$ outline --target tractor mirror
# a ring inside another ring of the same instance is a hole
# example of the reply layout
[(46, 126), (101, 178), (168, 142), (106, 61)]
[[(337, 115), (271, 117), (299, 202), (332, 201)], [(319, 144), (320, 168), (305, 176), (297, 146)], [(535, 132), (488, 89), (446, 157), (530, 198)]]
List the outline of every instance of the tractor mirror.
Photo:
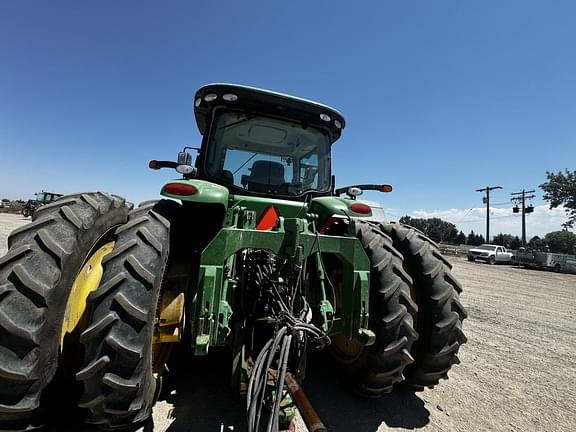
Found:
[(185, 151), (183, 151), (178, 153), (178, 157), (177, 159), (178, 165), (192, 165), (192, 158), (191, 154)]

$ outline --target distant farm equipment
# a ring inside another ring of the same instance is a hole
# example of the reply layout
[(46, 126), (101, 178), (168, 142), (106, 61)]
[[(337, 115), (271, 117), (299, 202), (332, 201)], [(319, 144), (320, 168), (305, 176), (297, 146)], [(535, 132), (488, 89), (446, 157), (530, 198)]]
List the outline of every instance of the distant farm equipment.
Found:
[(521, 248), (517, 253), (517, 261), (518, 265), (530, 268), (549, 270), (565, 273), (576, 273), (576, 256), (565, 254), (547, 252)]
[(28, 200), (22, 209), (21, 212), (23, 216), (28, 217), (32, 215), (36, 210), (40, 206), (48, 204), (54, 201), (64, 195), (57, 193), (44, 191), (35, 194), (37, 199)]

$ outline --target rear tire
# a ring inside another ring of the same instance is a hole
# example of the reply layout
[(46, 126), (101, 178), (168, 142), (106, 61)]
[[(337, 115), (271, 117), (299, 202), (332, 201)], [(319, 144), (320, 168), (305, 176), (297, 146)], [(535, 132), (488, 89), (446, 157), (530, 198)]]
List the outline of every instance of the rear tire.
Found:
[(91, 414), (85, 422), (100, 425), (108, 429), (126, 428), (140, 423), (149, 417), (159, 392), (160, 377), (153, 374), (153, 360), (152, 343), (158, 304), (168, 260), (170, 245), (170, 217), (181, 208), (178, 203), (168, 200), (147, 203), (131, 212), (128, 223), (116, 230), (117, 240), (114, 250), (104, 260), (104, 273), (100, 286), (89, 299), (92, 312), (89, 326), (80, 338), (85, 347), (84, 367), (77, 375), (77, 379), (84, 382), (84, 394), (79, 405), (90, 410)]
[(413, 228), (399, 224), (381, 224), (377, 226), (392, 238), (394, 246), (403, 254), (405, 269), (414, 281), (414, 292), (418, 307), (418, 314), (416, 320), (416, 329), (420, 337), (411, 350), (415, 361), (405, 369), (406, 385), (415, 390), (421, 390), (425, 387), (432, 387), (439, 383), (440, 379), (445, 379), (452, 365), (460, 363), (457, 354), (459, 349), (467, 340), (462, 330), (462, 321), (468, 316), (459, 299), (462, 289), (459, 283), (451, 274), (451, 265), (440, 253), (435, 243)]
[(8, 240), (9, 249), (6, 255), (0, 259), (0, 430), (24, 430), (43, 423), (46, 416), (42, 415), (40, 400), (42, 392), (54, 378), (60, 357), (68, 357), (66, 350), (59, 356), (64, 316), (72, 286), (83, 264), (104, 238), (108, 238), (115, 227), (125, 222), (130, 209), (122, 198), (104, 193), (87, 193), (63, 197), (51, 204), (39, 208), (34, 214), (32, 222), (12, 232)]
[(412, 281), (403, 269), (402, 256), (393, 248), (391, 239), (373, 226), (365, 222), (356, 221), (357, 235), (371, 263), (370, 312), (370, 329), (376, 333), (376, 344), (367, 347), (353, 346), (352, 355), (344, 344), (357, 342), (342, 340), (343, 336), (337, 336), (332, 345), (331, 352), (348, 377), (356, 393), (368, 397), (378, 397), (391, 391), (394, 384), (402, 380), (404, 368), (413, 361), (410, 351), (411, 347), (417, 336), (413, 326), (413, 316), (417, 311), (417, 305), (411, 300), (410, 292)]

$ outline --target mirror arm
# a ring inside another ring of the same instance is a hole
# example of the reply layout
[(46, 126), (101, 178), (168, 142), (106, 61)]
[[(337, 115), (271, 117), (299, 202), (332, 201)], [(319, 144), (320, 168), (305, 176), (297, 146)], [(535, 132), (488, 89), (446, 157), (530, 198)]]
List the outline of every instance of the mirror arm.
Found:
[(372, 190), (382, 192), (388, 192), (392, 191), (392, 186), (385, 184), (362, 184), (358, 185), (354, 185), (348, 186), (341, 188), (335, 189), (334, 195), (338, 196), (344, 193), (347, 193), (349, 188), (357, 188), (363, 190)]

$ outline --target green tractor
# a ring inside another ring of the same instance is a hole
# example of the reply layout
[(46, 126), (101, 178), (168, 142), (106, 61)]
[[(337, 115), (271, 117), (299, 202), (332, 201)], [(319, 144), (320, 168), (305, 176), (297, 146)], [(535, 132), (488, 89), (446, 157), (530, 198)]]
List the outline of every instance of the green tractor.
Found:
[[(451, 266), (432, 241), (410, 226), (372, 221), (372, 208), (356, 199), (364, 190), (392, 191), (390, 185), (356, 185), (336, 190), (331, 168), (331, 145), (339, 138), (346, 124), (341, 114), (328, 106), (287, 95), (238, 85), (216, 84), (199, 88), (194, 101), (196, 122), (203, 137), (201, 148), (185, 148), (175, 161), (150, 161), (151, 169), (169, 168), (177, 171), (181, 177), (164, 185), (160, 193), (166, 198), (134, 207), (118, 196), (99, 192), (65, 196), (35, 211), (32, 222), (14, 231), (9, 238), (9, 251), (0, 260), (0, 430), (27, 430), (45, 424), (54, 414), (50, 403), (66, 383), (79, 382), (82, 394), (75, 398), (88, 423), (107, 429), (130, 428), (147, 420), (158, 397), (161, 380), (174, 345), (186, 344), (196, 356), (209, 355), (214, 346), (230, 350), (230, 379), (246, 397), (248, 431), (279, 431), (292, 415), (285, 409), (290, 392), (297, 403), (303, 400), (293, 390), (304, 377), (307, 352), (326, 349), (353, 391), (363, 396), (378, 397), (401, 385), (416, 390), (435, 386), (458, 360), (458, 348), (467, 341), (461, 329), (466, 313), (459, 301), (460, 285), (450, 273)], [(194, 164), (189, 150), (198, 151)]]

